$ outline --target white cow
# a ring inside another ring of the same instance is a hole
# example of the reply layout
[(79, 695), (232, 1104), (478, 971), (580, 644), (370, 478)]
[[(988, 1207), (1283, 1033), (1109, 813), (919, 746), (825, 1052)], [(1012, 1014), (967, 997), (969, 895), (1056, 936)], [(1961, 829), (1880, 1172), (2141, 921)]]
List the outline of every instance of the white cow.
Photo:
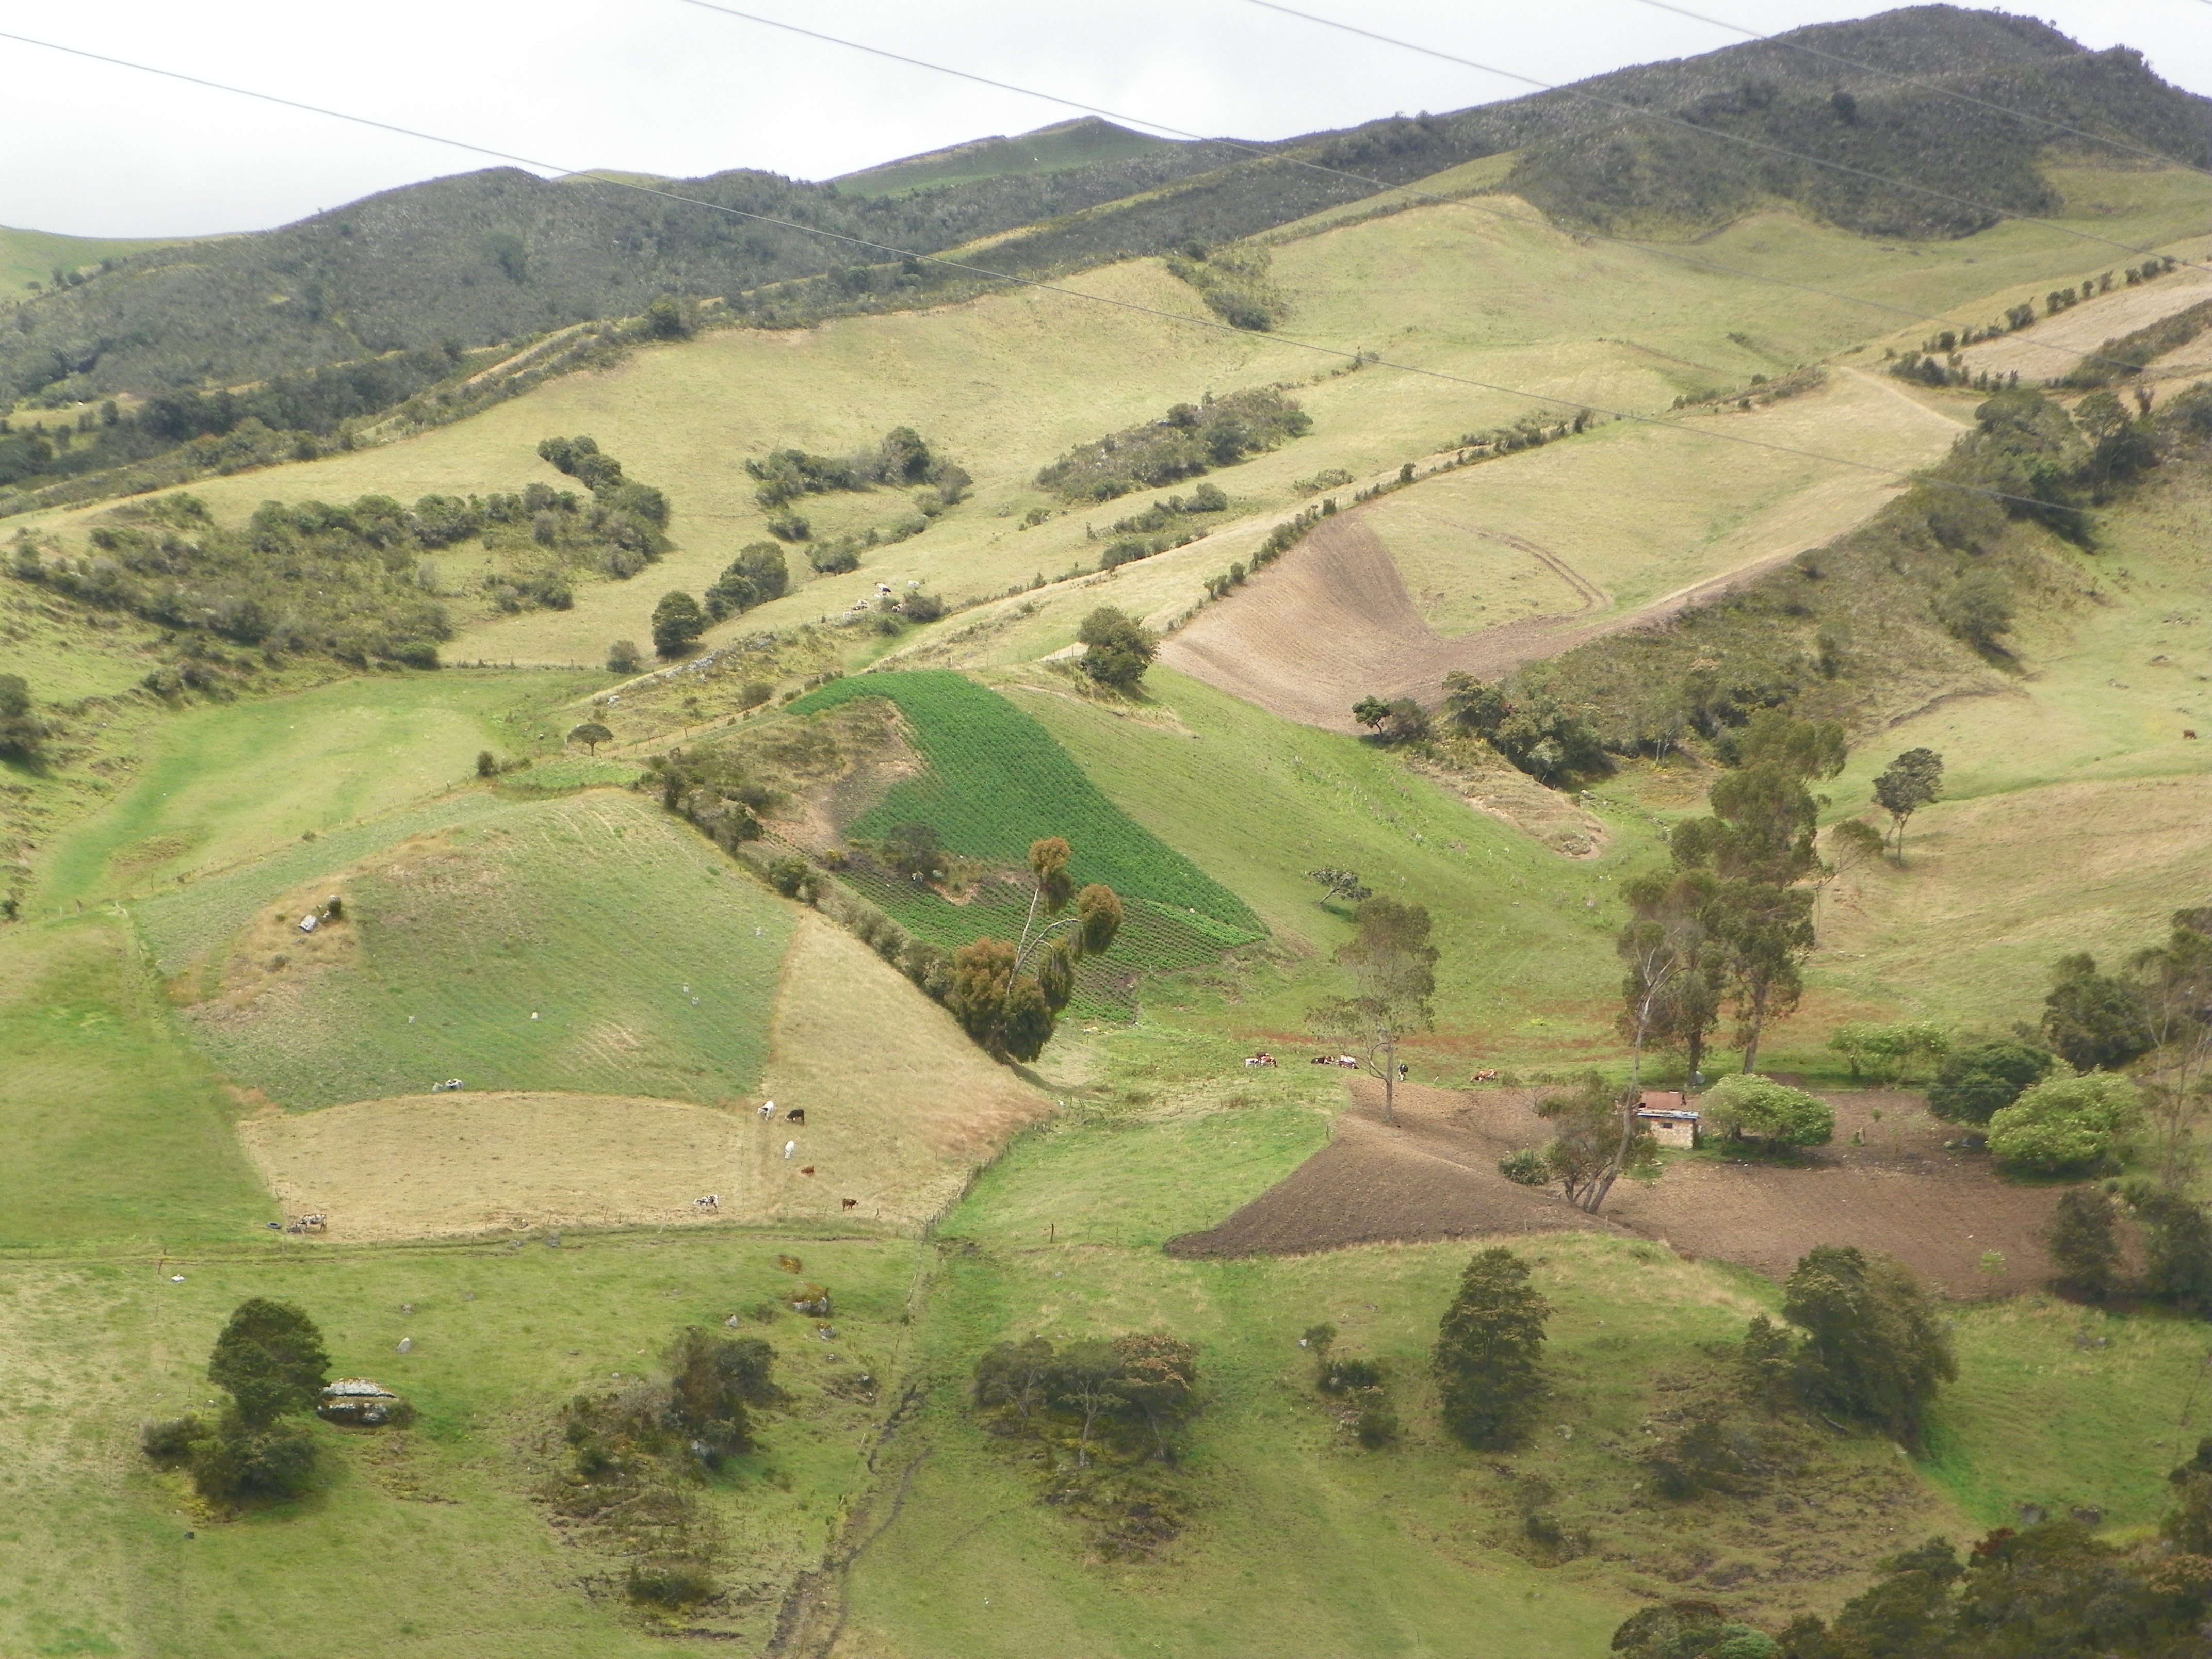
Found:
[(794, 1155), (796, 1144), (794, 1140), (787, 1140), (783, 1150), (783, 1158), (788, 1162)]

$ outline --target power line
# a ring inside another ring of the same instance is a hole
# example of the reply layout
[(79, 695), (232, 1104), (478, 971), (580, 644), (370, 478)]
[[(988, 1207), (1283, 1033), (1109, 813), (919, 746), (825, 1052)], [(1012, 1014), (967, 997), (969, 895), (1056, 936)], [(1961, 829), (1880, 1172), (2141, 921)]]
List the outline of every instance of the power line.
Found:
[(1953, 88), (1925, 82), (1841, 56), (1782, 35), (1768, 34), (1674, 4), (1669, 0), (1640, 0), (1641, 3), (1762, 42), (1820, 58), (1868, 74), (1877, 75), (1908, 86), (2091, 141), (2192, 172), (2212, 176), (2212, 170), (2136, 145), (2016, 110)]
[(1267, 342), (1358, 365), (1364, 364), (1668, 431), (1780, 453), (1908, 483), (1922, 483), (2048, 511), (2051, 502), (1731, 433), (1696, 427), (1502, 385), (1273, 332), (1257, 333), (1219, 322), (975, 265), (939, 255), (920, 254), (866, 239), (653, 188), (635, 181), (599, 174), (365, 117), (1, 30), (1, 39), (419, 139), (524, 166), (774, 226), (1036, 291), (1048, 292), (1252, 342)]
[[(1744, 148), (1823, 167), (1969, 209), (1996, 217), (2041, 226), (2090, 243), (2139, 255), (2154, 252), (2033, 216), (2018, 213), (1841, 162), (1823, 159), (1569, 86), (1555, 84), (1336, 20), (1303, 11), (1273, 0), (1247, 0), (1248, 3), (1346, 33), (1622, 112), (1640, 118), (1656, 121)], [(2177, 261), (2203, 269), (2212, 269), (2192, 261)]]
[[(1147, 118), (1142, 118), (816, 30), (707, 0), (683, 0), (700, 9), (891, 61), (1194, 142), (1212, 143), (1383, 191), (1398, 191), (1428, 204), (1473, 211), (1505, 223), (1553, 232), (1561, 228), (1549, 221), (1507, 212), (1469, 199), (1445, 196), (1302, 157), (1277, 147), (1209, 137)], [(1678, 250), (1579, 228), (1573, 234), (1705, 270), (1741, 277), (1942, 326), (1950, 320), (1943, 315), (1861, 295), (1832, 290), (1767, 273), (1722, 264)], [(2071, 360), (2103, 363), (2133, 373), (2138, 366), (2090, 353), (2063, 352)]]

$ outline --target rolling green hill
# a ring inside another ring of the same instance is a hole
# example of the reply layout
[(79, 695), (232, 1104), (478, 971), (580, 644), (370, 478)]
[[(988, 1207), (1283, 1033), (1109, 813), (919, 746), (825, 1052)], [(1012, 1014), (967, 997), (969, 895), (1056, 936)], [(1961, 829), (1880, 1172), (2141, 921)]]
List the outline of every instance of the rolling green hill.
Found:
[(168, 239), (98, 239), (0, 227), (0, 304), (19, 301), (29, 292), (46, 290), (54, 283), (56, 272), (62, 273), (64, 280), (89, 273), (106, 264), (174, 244)]
[(1175, 142), (1150, 137), (1093, 117), (1082, 117), (1010, 137), (998, 136), (973, 141), (842, 175), (832, 181), (845, 196), (878, 197), (909, 193), (987, 179), (1073, 170), (1102, 161), (1122, 160), (1176, 146)]
[[(294, 1109), (418, 1092), (455, 1075), (474, 1090), (552, 1090), (714, 1102), (749, 1092), (758, 1082), (790, 915), (757, 884), (740, 878), (678, 824), (629, 793), (593, 792), (561, 800), (443, 817), (449, 827), (380, 848), (349, 870), (244, 869), (210, 884), (261, 902), (229, 939), (202, 950), (209, 896), (196, 889), (141, 906), (140, 922), (159, 957), (191, 957), (201, 999), (185, 1017), (185, 1030), (231, 1080)], [(356, 936), (342, 957), (319, 965), (296, 935), (295, 910), (323, 884), (347, 895), (346, 916), (329, 928)]]
[[(2068, 502), (2009, 516), (1930, 514), (1901, 477), (2006, 416), (1984, 394), (1884, 373), (1888, 354), (1978, 325), (2084, 274), (2076, 231), (2200, 256), (2209, 189), (2187, 169), (2062, 154), (1926, 95), (1765, 44), (1625, 71), (1589, 84), (1752, 138), (1933, 175), (2061, 219), (1978, 227), (1559, 94), (1313, 137), (1255, 159), (1216, 146), (1135, 146), (1098, 123), (890, 163), (833, 188), (720, 175), (719, 198), (859, 231), (1001, 239), (995, 258), (1064, 267), (1075, 293), (962, 296), (894, 268), (824, 280), (820, 256), (678, 211), (647, 213), (603, 182), (477, 173), (394, 194), (267, 236), (131, 259), (23, 313), (0, 354), (81, 346), (57, 397), (201, 362), (246, 378), (409, 342), (453, 378), (481, 360), (436, 349), (526, 336), (664, 291), (732, 302), (696, 337), (629, 344), (435, 429), (194, 484), (235, 554), (295, 557), (282, 538), (253, 541), (262, 501), (397, 501), (567, 487), (537, 452), (549, 434), (589, 434), (633, 476), (665, 487), (673, 547), (628, 581), (578, 574), (568, 607), (504, 611), (478, 534), (378, 544), (380, 594), (451, 604), (445, 670), (346, 668), (235, 640), (187, 603), (203, 545), (134, 549), (134, 592), (116, 585), (117, 531), (162, 520), (137, 501), (25, 515), (64, 585), (0, 572), (0, 672), (24, 676), (43, 751), (0, 762), (0, 1651), (162, 1659), (295, 1653), (319, 1628), (364, 1659), (645, 1653), (672, 1640), (798, 1659), (1597, 1659), (1627, 1615), (1670, 1600), (1708, 1601), (1769, 1630), (1863, 1589), (1876, 1562), (1937, 1534), (2075, 1512), (2115, 1551), (2148, 1544), (2202, 1413), (2203, 1346), (2183, 1305), (2047, 1296), (2033, 1226), (2053, 1193), (2002, 1177), (1911, 1091), (1843, 1095), (1826, 1042), (1844, 1019), (1929, 1019), (1966, 1035), (2034, 1020), (2051, 962), (2088, 949), (2108, 968), (2211, 896), (2212, 732), (2203, 665), (2212, 455), (2191, 358), (2151, 365), (2136, 404), (2021, 415), (2063, 461), (2022, 472)], [(1506, 1188), (1488, 1130), (1518, 1145), (1536, 1091), (1586, 1068), (1626, 1075), (1620, 1005), (1626, 880), (1662, 861), (1673, 826), (1704, 811), (1735, 723), (1763, 701), (1847, 726), (1842, 775), (1817, 784), (1826, 850), (1899, 750), (1946, 757), (1945, 792), (1912, 820), (1903, 860), (1860, 860), (1820, 891), (1802, 1006), (1768, 1030), (1765, 1061), (1844, 1100), (1852, 1133), (1800, 1159), (1671, 1152), (1602, 1218)], [(1395, 749), (1155, 663), (1139, 692), (1108, 699), (1066, 658), (1085, 612), (1109, 604), (1173, 635), (1169, 660), (1245, 613), (1300, 617), (1274, 665), (1317, 681), (1337, 626), (1380, 592), (1398, 633), (1365, 635), (1355, 675), (1413, 640), (1531, 646), (1511, 696), (1546, 688), (1600, 724), (1616, 769), (1547, 789), (1473, 740)], [(1938, 1239), (1958, 1376), (1936, 1395), (1925, 1453), (1786, 1409), (1728, 1443), (1747, 1458), (1729, 1491), (1668, 1497), (1661, 1455), (1734, 1377), (1733, 1345), (1778, 1310), (1778, 1213), (1813, 1237), (1904, 1253)], [(1130, 907), (1117, 946), (1033, 1066), (998, 1066), (884, 958), (878, 917), (776, 897), (753, 867), (796, 848), (836, 867), (912, 936), (943, 945), (1019, 927), (1021, 901), (991, 871), (1065, 834), (1077, 876), (1111, 883)], [(336, 1369), (401, 1387), (422, 1413), (389, 1432), (308, 1424), (320, 1455), (312, 1489), (234, 1513), (143, 1457), (137, 1424), (205, 1400), (212, 1333), (240, 1299), (298, 1303), (319, 1322)], [(667, 1607), (659, 1544), (589, 1524), (562, 1407), (580, 1394), (644, 1408), (674, 1329), (761, 1335), (777, 1356), (757, 1445), (673, 1485), (705, 1583)], [(2197, 155), (2203, 107), (2122, 54), (2083, 52), (2043, 24), (1923, 6), (1792, 37), (2074, 123)], [(745, 460), (793, 447), (828, 457), (909, 426), (971, 477), (925, 529), (808, 578), (807, 542), (864, 535), (921, 512), (883, 485), (806, 497), (812, 537), (781, 543), (802, 580), (720, 624), (697, 653), (602, 672), (609, 643), (649, 641), (662, 593), (699, 592), (770, 528)], [(997, 1343), (1144, 1336), (1193, 1343), (1200, 1407), (1173, 1461), (1085, 1483), (1076, 1447), (994, 1432), (975, 1413), (975, 1365)], [(1413, 1085), (1382, 1122), (1373, 1079), (1306, 1065), (1353, 921), (1310, 872), (1349, 867), (1376, 893), (1424, 905), (1439, 951), (1432, 1024), (1403, 1050)], [(1531, 1438), (1477, 1452), (1450, 1438), (1431, 1364), (1437, 1321), (1471, 1251), (1503, 1243), (1553, 1306)], [(1072, 504), (1036, 481), (1055, 459), (1181, 404), (1273, 386), (1311, 418), (1309, 434), (1210, 472), (1218, 511), (1156, 513), (1170, 489)], [(628, 785), (670, 747), (786, 756), (756, 799), (772, 836), (741, 858)], [(1279, 331), (1190, 328), (1206, 295), (1155, 255), (1263, 232)], [(977, 865), (947, 898), (871, 862), (867, 842), (914, 820)], [(1316, 1389), (1315, 1327), (1375, 1367), (1395, 1427), (1369, 1437), (1358, 1402)], [(1202, 1257), (1165, 1248), (1267, 1199), (1289, 1212), (1278, 1254)], [(1970, 647), (1949, 630), (1962, 578), (2002, 578), (2014, 609), (2000, 647)], [(1218, 579), (1293, 514), (1327, 500), (1328, 533), (1221, 596)], [(1199, 530), (1197, 539), (1101, 568), (1115, 540)], [(2093, 343), (2141, 283), (2069, 313)], [(917, 627), (877, 596), (940, 594), (952, 608)], [(266, 1224), (327, 1207), (331, 1229), (293, 1236)], [(1655, 422), (1566, 424), (1585, 405)], [(1296, 351), (1291, 337), (1419, 370)], [(1395, 188), (1289, 166), (1297, 154)]]

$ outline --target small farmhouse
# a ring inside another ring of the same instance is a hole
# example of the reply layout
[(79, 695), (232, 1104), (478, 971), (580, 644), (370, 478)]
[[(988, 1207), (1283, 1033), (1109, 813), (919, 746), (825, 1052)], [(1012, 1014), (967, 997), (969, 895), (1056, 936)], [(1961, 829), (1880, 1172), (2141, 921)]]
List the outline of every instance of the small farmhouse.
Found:
[(1636, 1116), (1647, 1126), (1656, 1145), (1687, 1150), (1696, 1146), (1701, 1113), (1689, 1106), (1686, 1095), (1680, 1091), (1644, 1090)]

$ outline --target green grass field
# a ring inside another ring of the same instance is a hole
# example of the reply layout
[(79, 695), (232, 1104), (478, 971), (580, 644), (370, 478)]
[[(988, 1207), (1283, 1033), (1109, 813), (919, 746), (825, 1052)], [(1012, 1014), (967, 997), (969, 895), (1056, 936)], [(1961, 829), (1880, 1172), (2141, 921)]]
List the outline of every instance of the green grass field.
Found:
[(113, 258), (172, 244), (179, 239), (104, 239), (74, 236), (27, 229), (0, 228), (0, 305), (24, 301), (30, 283), (50, 286), (55, 269), (70, 272)]
[[(720, 1230), (711, 1235), (568, 1237), (562, 1249), (489, 1247), (335, 1251), (270, 1243), (257, 1249), (9, 1264), (0, 1298), (0, 1401), (14, 1431), (0, 1445), (9, 1513), (0, 1530), (0, 1652), (157, 1659), (276, 1658), (319, 1630), (349, 1654), (643, 1656), (668, 1647), (600, 1589), (618, 1582), (625, 1559), (556, 1530), (532, 1495), (559, 1470), (555, 1413), (571, 1395), (648, 1371), (680, 1326), (712, 1326), (788, 1290), (774, 1257), (793, 1250), (838, 1298), (839, 1340), (832, 1347), (790, 1312), (748, 1328), (774, 1340), (791, 1402), (761, 1421), (762, 1449), (705, 1489), (728, 1539), (732, 1577), (750, 1595), (717, 1621), (757, 1652), (769, 1635), (783, 1589), (813, 1563), (864, 1485), (868, 1408), (828, 1389), (860, 1370), (895, 1376), (913, 1246)], [(319, 1487), (303, 1499), (214, 1525), (174, 1477), (156, 1473), (135, 1452), (139, 1420), (200, 1407), (211, 1391), (200, 1376), (210, 1343), (233, 1305), (256, 1294), (297, 1302), (321, 1325), (339, 1375), (371, 1375), (412, 1399), (422, 1414), (413, 1430), (368, 1437), (319, 1427), (325, 1457)]]
[(0, 1159), (0, 1247), (46, 1246), (96, 1240), (161, 1241), (232, 1237), (275, 1212), (230, 1127), (238, 1109), (222, 1091), (210, 1065), (179, 1040), (158, 984), (145, 969), (127, 921), (107, 916), (8, 931), (0, 962), (0, 1111), (8, 1156)]
[(1241, 985), (1194, 983), (1156, 998), (1160, 1012), (1220, 1036), (1293, 1042), (1310, 1004), (1344, 988), (1324, 954), (1350, 934), (1347, 915), (1321, 905), (1322, 890), (1305, 872), (1321, 866), (1353, 868), (1375, 891), (1428, 905), (1440, 949), (1437, 1036), (1415, 1045), (1415, 1071), (1456, 1084), (1479, 1057), (1505, 1053), (1550, 1060), (1611, 1055), (1610, 1018), (1616, 975), (1611, 938), (1622, 916), (1614, 892), (1619, 876), (1650, 858), (1650, 834), (1640, 813), (1607, 815), (1613, 846), (1592, 860), (1565, 859), (1521, 830), (1478, 811), (1362, 741), (1285, 723), (1186, 678), (1156, 668), (1146, 683), (1194, 737), (1124, 719), (1061, 696), (1013, 693), (1137, 822), (1242, 892), (1290, 954)]
[[(358, 958), (292, 981), (255, 975), (252, 1002), (217, 996), (185, 1015), (186, 1030), (231, 1080), (293, 1109), (419, 1092), (452, 1075), (480, 1090), (560, 1090), (713, 1102), (750, 1091), (760, 1077), (790, 910), (656, 805), (632, 794), (597, 792), (541, 805), (512, 805), (419, 843), (370, 856), (349, 878), (347, 927), (359, 933)], [(193, 928), (191, 891), (147, 907), (149, 938), (185, 937)], [(257, 967), (217, 949), (204, 978), (226, 980)]]
[(215, 870), (312, 834), (319, 836), (451, 787), (473, 774), (476, 753), (487, 747), (501, 752), (559, 748), (558, 723), (541, 710), (599, 682), (562, 676), (446, 670), (436, 675), (399, 674), (344, 679), (293, 696), (201, 705), (167, 717), (144, 732), (144, 753), (114, 800), (76, 830), (45, 864), (29, 908), (35, 912), (148, 891), (200, 872)]

